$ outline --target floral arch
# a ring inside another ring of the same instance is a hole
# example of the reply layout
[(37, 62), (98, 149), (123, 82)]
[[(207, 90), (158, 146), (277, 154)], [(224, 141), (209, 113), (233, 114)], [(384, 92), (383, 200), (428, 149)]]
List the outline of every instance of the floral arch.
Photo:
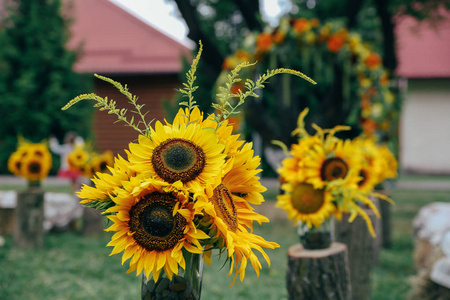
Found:
[[(247, 36), (240, 48), (223, 62), (223, 71), (218, 81), (223, 82), (228, 71), (245, 61), (257, 61), (255, 68), (242, 70), (241, 78), (253, 78), (267, 68), (283, 67), (296, 69), (303, 72), (317, 82), (315, 86), (302, 82), (295, 82), (287, 76), (279, 78), (273, 89), (266, 89), (263, 96), (247, 104), (244, 123), (253, 130), (258, 130), (258, 125), (272, 127), (273, 134), (290, 133), (295, 126), (296, 117), (304, 107), (309, 107), (311, 116), (309, 122), (317, 123), (324, 128), (330, 128), (337, 124), (345, 124), (352, 127), (352, 137), (362, 134), (366, 136), (376, 136), (379, 140), (387, 142), (396, 139), (399, 110), (399, 101), (391, 90), (389, 73), (383, 66), (381, 57), (364, 41), (358, 33), (348, 31), (338, 20), (321, 24), (318, 19), (294, 18), (283, 18), (278, 28), (266, 30), (262, 32), (254, 32)], [(243, 81), (232, 86), (235, 92), (242, 88)], [(265, 122), (257, 125), (263, 111)], [(286, 123), (288, 127), (284, 128), (280, 123)], [(286, 134), (285, 142), (290, 143)], [(282, 127), (277, 129), (278, 124)]]

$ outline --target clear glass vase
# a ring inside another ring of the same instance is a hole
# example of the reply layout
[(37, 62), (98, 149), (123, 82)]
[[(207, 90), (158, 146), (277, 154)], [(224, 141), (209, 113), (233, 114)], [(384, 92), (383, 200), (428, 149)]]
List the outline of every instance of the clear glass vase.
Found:
[(162, 269), (156, 284), (151, 274), (147, 277), (144, 273), (142, 276), (141, 300), (158, 299), (199, 300), (201, 295), (202, 277), (204, 261), (203, 254), (195, 254), (185, 251), (184, 256), (186, 263), (186, 269), (179, 267), (178, 274), (174, 275), (173, 276), (171, 281)]
[(320, 227), (308, 227), (306, 223), (300, 221), (297, 226), (299, 238), (301, 243), (304, 248), (309, 250), (324, 249), (328, 248), (335, 239), (335, 233), (334, 218), (330, 217), (323, 222)]

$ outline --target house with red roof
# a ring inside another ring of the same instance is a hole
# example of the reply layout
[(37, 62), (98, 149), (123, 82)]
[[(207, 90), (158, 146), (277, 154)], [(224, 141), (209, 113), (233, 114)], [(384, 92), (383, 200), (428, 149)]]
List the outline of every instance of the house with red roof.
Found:
[[(71, 33), (71, 38), (68, 44), (69, 49), (83, 46), (79, 59), (74, 66), (75, 71), (82, 73), (96, 73), (113, 79), (127, 85), (131, 93), (139, 97), (139, 103), (145, 104), (145, 109), (149, 110), (148, 121), (153, 119), (162, 121), (165, 115), (162, 105), (164, 99), (171, 99), (181, 85), (179, 74), (182, 70), (182, 58), (190, 56), (190, 49), (169, 37), (108, 0), (72, 0), (66, 10), (73, 22), (70, 29)], [(137, 132), (121, 123), (115, 123), (116, 117), (105, 112), (96, 110), (93, 124), (96, 146), (101, 150), (109, 149), (116, 153), (124, 154), (124, 149), (128, 147), (128, 143), (137, 137)], [(95, 79), (94, 92), (99, 95), (116, 101), (118, 107), (133, 108), (127, 103), (127, 99), (108, 83)]]
[(450, 14), (448, 18), (435, 24), (425, 21), (419, 22), (410, 17), (404, 17), (397, 22), (396, 29), (398, 66), (396, 72), (400, 76), (406, 79), (407, 84), (400, 121), (400, 168), (405, 173), (444, 174), (450, 174), (450, 116)]
[[(130, 92), (139, 97), (138, 103), (145, 104), (145, 109), (149, 110), (148, 121), (153, 119), (163, 121), (165, 115), (162, 105), (164, 99), (172, 100), (177, 90), (181, 85), (179, 75), (182, 70), (182, 57), (190, 57), (190, 49), (154, 28), (147, 23), (108, 0), (63, 0), (64, 5), (63, 14), (72, 21), (70, 27), (71, 36), (67, 46), (71, 49), (81, 49), (78, 60), (74, 66), (75, 72), (90, 74), (96, 73), (113, 79), (128, 86)], [(116, 117), (105, 112), (96, 110), (94, 118), (93, 129), (95, 140), (95, 144), (100, 151), (109, 150), (124, 155), (129, 142), (137, 138), (137, 132), (123, 123), (115, 123)], [(98, 79), (94, 79), (94, 92), (100, 96), (116, 100), (118, 108), (132, 109), (126, 98), (111, 85)], [(4, 15), (3, 5), (7, 0), (0, 0), (0, 15)], [(80, 91), (81, 94), (93, 91)]]

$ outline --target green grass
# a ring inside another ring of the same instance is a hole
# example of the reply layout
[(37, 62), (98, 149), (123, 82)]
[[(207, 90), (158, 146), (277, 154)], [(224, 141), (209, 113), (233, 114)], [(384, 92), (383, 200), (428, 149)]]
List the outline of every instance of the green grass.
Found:
[[(34, 250), (13, 249), (11, 237), (6, 236), (6, 245), (0, 248), (0, 299), (62, 299), (138, 299), (140, 291), (140, 278), (132, 274), (126, 274), (127, 267), (121, 265), (121, 255), (108, 256), (112, 248), (105, 247), (111, 235), (107, 232), (95, 237), (86, 237), (73, 231), (63, 233), (50, 233), (46, 235), (44, 249)], [(263, 269), (258, 279), (251, 267), (247, 268), (245, 279), (242, 284), (239, 280), (230, 288), (232, 277), (227, 277), (228, 265), (223, 266), (223, 260), (217, 261), (214, 256), (212, 266), (205, 266), (203, 280), (202, 299), (287, 299), (287, 292), (285, 286), (285, 279), (287, 264), (287, 248), (299, 242), (294, 228), (281, 214), (269, 223), (258, 228), (257, 233), (264, 236), (267, 240), (278, 242), (282, 247), (267, 251), (272, 261), (270, 270), (262, 259)], [(410, 289), (409, 278), (415, 274), (412, 255), (414, 247), (411, 222), (421, 206), (436, 201), (450, 202), (450, 193), (443, 191), (421, 191), (391, 190), (391, 196), (397, 204), (392, 208), (392, 222), (393, 244), (391, 249), (382, 249), (379, 266), (374, 269), (372, 275), (372, 300), (384, 300), (405, 299)], [(269, 191), (268, 194), (275, 195), (276, 191)]]

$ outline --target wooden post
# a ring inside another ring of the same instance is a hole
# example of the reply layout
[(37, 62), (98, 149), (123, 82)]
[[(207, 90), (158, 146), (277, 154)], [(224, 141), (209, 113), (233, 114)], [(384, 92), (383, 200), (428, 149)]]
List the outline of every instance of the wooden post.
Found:
[(351, 300), (351, 293), (347, 251), (346, 245), (334, 242), (329, 248), (317, 250), (305, 250), (301, 244), (292, 245), (288, 250), (287, 286), (289, 299), (296, 300), (325, 300), (329, 299), (344, 300)]
[(15, 210), (15, 214), (13, 234), (13, 242), (15, 246), (25, 248), (42, 248), (44, 245), (44, 231), (43, 227), (44, 215), (44, 191), (38, 187), (32, 187), (25, 191), (21, 191), (17, 193), (17, 205)]
[[(374, 265), (373, 261), (374, 249), (374, 239), (370, 234), (365, 221), (362, 217), (357, 217), (351, 224), (348, 221), (349, 214), (344, 214), (341, 222), (336, 222), (336, 240), (347, 245), (348, 251), (350, 274), (353, 299), (356, 300), (365, 300), (370, 299), (370, 291), (371, 285), (370, 278), (371, 270)], [(373, 224), (374, 224), (376, 216), (371, 209), (365, 209), (365, 211), (369, 216)]]

